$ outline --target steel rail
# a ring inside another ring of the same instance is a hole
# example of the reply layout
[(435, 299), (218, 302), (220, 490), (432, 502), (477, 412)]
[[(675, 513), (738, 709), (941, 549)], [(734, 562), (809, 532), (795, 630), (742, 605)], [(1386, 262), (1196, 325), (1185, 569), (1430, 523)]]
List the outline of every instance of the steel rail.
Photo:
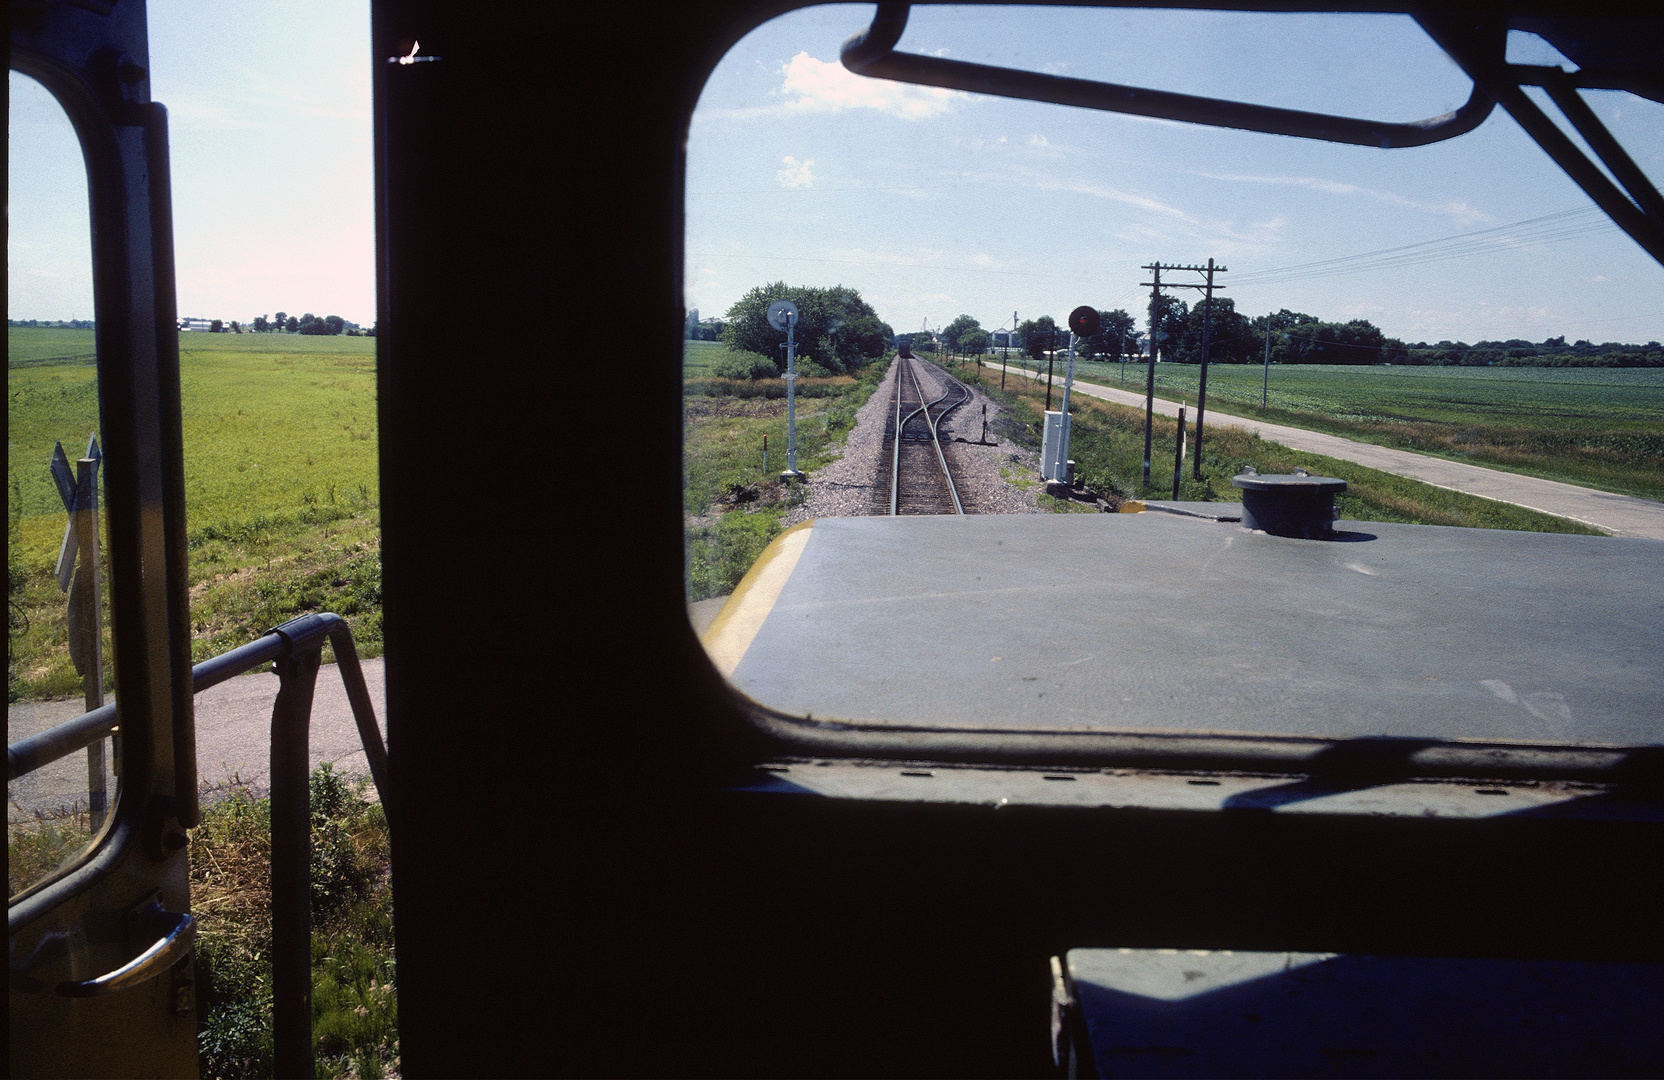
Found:
[[(896, 399), (897, 403), (892, 466), (892, 481), (891, 516), (899, 516), (899, 485), (900, 469), (899, 458), (905, 424), (911, 421), (922, 411), (927, 409), (923, 393), (913, 367), (914, 359), (897, 357), (903, 366), (897, 373)], [(902, 416), (904, 383), (904, 376), (911, 376), (920, 404)]]
[[(951, 388), (922, 407), (938, 461), (947, 484), (956, 515), (963, 516), (964, 512), (942, 448), (938, 429), (941, 422), (951, 409), (943, 410), (933, 422), (930, 416), (930, 408), (946, 399), (951, 391)], [(912, 370), (914, 381), (919, 390), (921, 403), (926, 398), (915, 366)]]
[(895, 409), (893, 431), (893, 446), (891, 480), (890, 516), (898, 516), (899, 492), (899, 459), (903, 421), (901, 415), (903, 382), (902, 376), (907, 360), (898, 355), (895, 388)]

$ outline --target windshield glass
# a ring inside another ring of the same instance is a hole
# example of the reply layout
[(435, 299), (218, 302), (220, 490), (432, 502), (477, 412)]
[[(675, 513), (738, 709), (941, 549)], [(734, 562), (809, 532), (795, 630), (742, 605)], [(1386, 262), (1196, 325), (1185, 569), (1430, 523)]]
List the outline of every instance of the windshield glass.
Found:
[[(871, 7), (797, 11), (754, 30), (717, 65), (693, 114), (688, 143), (684, 371), (687, 579), (691, 615), (720, 671), (762, 704), (819, 719), (920, 726), (1424, 736), (1614, 743), (1657, 742), (1661, 551), (1664, 547), (1664, 273), (1499, 109), (1465, 137), (1389, 151), (1013, 100), (856, 76), (838, 60), (843, 39), (869, 25)], [(1410, 17), (1012, 8), (914, 8), (898, 52), (1382, 121), (1421, 121), (1461, 107), (1472, 83)], [(1583, 91), (1584, 100), (1651, 177), (1664, 176), (1664, 105), (1618, 92)], [(1305, 484), (1316, 518), (1283, 536), (1252, 474), (1344, 480)], [(1510, 32), (1510, 61), (1576, 68), (1539, 37)]]

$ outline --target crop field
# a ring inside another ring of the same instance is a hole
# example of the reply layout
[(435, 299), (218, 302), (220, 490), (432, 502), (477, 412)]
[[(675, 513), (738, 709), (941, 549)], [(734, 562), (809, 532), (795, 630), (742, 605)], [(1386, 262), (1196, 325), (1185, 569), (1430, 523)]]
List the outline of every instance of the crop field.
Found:
[[(380, 584), (374, 339), (358, 337), (187, 333), (180, 336), (185, 469), (195, 660), (238, 646), (289, 617), (311, 610), (334, 610), (348, 618), (364, 655), (380, 654)], [(55, 440), (75, 459), (99, 424), (93, 330), (8, 328), (8, 427), (9, 593), (26, 629), (12, 638), (9, 690), (14, 697), (70, 693), (79, 685), (67, 656), (64, 597), (50, 573), (67, 519), (47, 468)]]
[[(1664, 368), (1574, 368), (1272, 365), (1267, 408), (1260, 407), (1264, 369), (1250, 365), (1210, 365), (1208, 385), (1208, 410), (1258, 418), (1645, 498), (1664, 499)], [(1200, 369), (1196, 365), (1163, 363), (1157, 366), (1157, 394), (1165, 399), (1196, 401)], [(1124, 384), (1119, 363), (1085, 362), (1076, 365), (1079, 378), (1136, 391), (1144, 387), (1145, 366), (1128, 362)]]

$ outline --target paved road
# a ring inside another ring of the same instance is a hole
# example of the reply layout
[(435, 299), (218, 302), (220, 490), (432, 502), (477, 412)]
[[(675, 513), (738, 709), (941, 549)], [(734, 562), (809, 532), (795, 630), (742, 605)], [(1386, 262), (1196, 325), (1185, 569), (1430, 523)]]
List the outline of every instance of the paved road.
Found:
[[(270, 719), (279, 679), (267, 670), (238, 677), (196, 695), (196, 715), (199, 782), (212, 788), (238, 775), (261, 795), (269, 791)], [(340, 677), (334, 664), (320, 669), (314, 701), (309, 744), (311, 767), (330, 761), (339, 771), (368, 776), (368, 766)], [(36, 808), (46, 811), (87, 799), (86, 755), (79, 752), (8, 784), (9, 819), (29, 818)], [(83, 713), (82, 701), (78, 699), (11, 704), (8, 710), (8, 744)], [(384, 738), (386, 730), (384, 662), (379, 658), (361, 662)]]
[[(1237, 426), (1292, 448), (1349, 461), (1437, 486), (1569, 518), (1619, 536), (1664, 540), (1664, 503), (1468, 464), (1312, 431), (1209, 411), (1206, 426)], [(1121, 404), (1144, 407), (1144, 393), (1076, 381), (1073, 392)], [(1180, 404), (1156, 398), (1154, 410), (1163, 416), (1176, 417)], [(1023, 375), (1044, 383), (1046, 376), (1011, 367), (1008, 374)], [(1054, 385), (1061, 386), (1063, 378), (1055, 375)]]

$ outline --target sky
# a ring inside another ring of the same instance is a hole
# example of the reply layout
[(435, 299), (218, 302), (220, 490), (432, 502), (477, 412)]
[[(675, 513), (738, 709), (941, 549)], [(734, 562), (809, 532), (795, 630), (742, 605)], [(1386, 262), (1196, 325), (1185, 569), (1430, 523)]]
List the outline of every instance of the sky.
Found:
[[(750, 32), (717, 66), (692, 117), (688, 144), (686, 306), (718, 317), (752, 287), (774, 281), (855, 287), (898, 332), (937, 327), (968, 313), (989, 329), (1086, 304), (1146, 312), (1145, 263), (1223, 263), (1219, 282), (1247, 315), (1286, 307), (1330, 319), (1367, 318), (1402, 340), (1582, 338), (1636, 342), (1664, 338), (1664, 270), (1617, 230), (1500, 109), (1475, 132), (1434, 147), (1381, 151), (961, 94), (856, 77), (837, 63), (840, 43), (871, 20), (872, 5), (834, 5), (790, 13)], [(180, 315), (246, 321), (262, 314), (335, 314), (366, 326), (374, 323), (373, 194), (368, 6), (319, 0), (243, 4), (155, 0), (150, 5), (152, 94), (169, 108)], [(915, 7), (902, 50), (1348, 115), (1409, 121), (1447, 111), (1467, 98), (1468, 81), (1406, 17)], [(66, 121), (42, 89), (12, 74), (8, 197), (8, 314), (14, 318), (91, 318), (84, 167)], [(1653, 178), (1664, 177), (1664, 106), (1620, 93), (1584, 95)], [(1476, 233), (1468, 244), (1433, 243), (1388, 269), (1269, 271)], [(1536, 37), (1512, 34), (1511, 59), (1572, 66)]]
[[(1249, 316), (1287, 307), (1329, 320), (1367, 319), (1404, 341), (1576, 338), (1639, 342), (1664, 338), (1664, 270), (1609, 221), (1500, 108), (1473, 133), (1430, 147), (1390, 150), (1328, 144), (920, 87), (854, 76), (838, 63), (840, 43), (871, 20), (871, 5), (837, 5), (788, 14), (754, 30), (726, 55), (702, 90), (688, 140), (686, 306), (717, 318), (753, 286), (774, 282), (855, 287), (899, 333), (939, 327), (966, 313), (991, 330), (1047, 313), (1059, 322), (1077, 305), (1129, 309), (1145, 326), (1150, 263), (1224, 264), (1224, 294)], [(1471, 84), (1409, 17), (915, 6), (901, 51), (1351, 116), (1410, 121), (1448, 112), (1466, 100)], [(1585, 92), (1586, 99), (1652, 178), (1664, 178), (1664, 106), (1622, 93)], [(1538, 37), (1511, 33), (1510, 60), (1573, 66)], [(1427, 244), (1367, 270), (1336, 266), (1274, 271), (1414, 244)], [(1164, 274), (1164, 280), (1201, 281), (1200, 275)]]
[[(213, 3), (154, 0), (149, 4), (152, 97), (168, 107), (179, 315), (246, 322), (275, 312), (333, 314), (367, 327), (376, 321), (369, 4), (326, 2)], [(8, 206), (8, 313), (11, 318), (65, 319), (93, 317), (85, 170), (70, 127), (56, 103), (33, 80), (11, 73)]]

